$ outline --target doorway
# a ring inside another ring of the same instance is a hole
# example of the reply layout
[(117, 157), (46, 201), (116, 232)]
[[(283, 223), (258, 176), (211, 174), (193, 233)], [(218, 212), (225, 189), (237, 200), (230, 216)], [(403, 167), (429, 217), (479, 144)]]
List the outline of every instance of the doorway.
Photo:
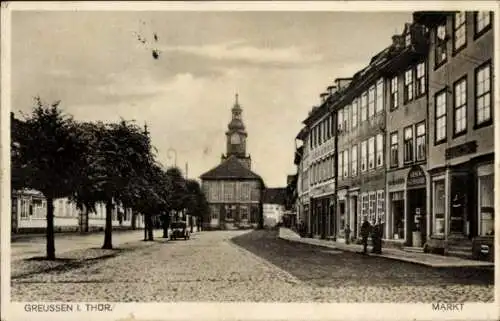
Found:
[[(407, 193), (407, 232), (407, 245), (411, 246), (416, 245), (421, 248), (426, 239), (426, 188), (419, 188), (417, 189), (409, 189)], [(421, 239), (419, 240), (413, 238), (414, 232), (418, 232), (418, 236), (415, 237)]]
[(351, 228), (351, 233), (353, 233), (353, 236), (356, 240), (358, 237), (358, 208), (357, 210), (358, 204), (358, 197), (354, 195), (350, 197), (351, 201), (351, 207), (352, 211), (351, 212), (351, 216), (353, 219), (353, 225)]

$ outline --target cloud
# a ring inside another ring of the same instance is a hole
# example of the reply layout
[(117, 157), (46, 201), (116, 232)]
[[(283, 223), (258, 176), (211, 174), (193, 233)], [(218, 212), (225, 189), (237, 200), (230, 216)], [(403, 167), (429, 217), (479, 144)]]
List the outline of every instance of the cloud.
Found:
[(230, 62), (243, 62), (258, 64), (304, 64), (321, 62), (323, 58), (320, 54), (308, 53), (296, 46), (283, 47), (279, 48), (260, 48), (245, 44), (241, 41), (228, 42), (230, 43), (204, 45), (200, 46), (167, 46), (161, 47), (161, 50), (169, 53), (182, 53), (200, 56), (215, 60)]

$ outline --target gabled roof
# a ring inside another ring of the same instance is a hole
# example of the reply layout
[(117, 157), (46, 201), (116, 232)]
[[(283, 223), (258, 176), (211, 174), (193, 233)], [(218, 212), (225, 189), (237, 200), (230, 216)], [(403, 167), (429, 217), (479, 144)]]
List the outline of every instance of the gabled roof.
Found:
[(247, 180), (251, 179), (256, 180), (260, 180), (262, 181), (261, 177), (244, 166), (236, 156), (232, 155), (220, 164), (214, 168), (201, 175), (200, 178), (203, 180), (230, 179), (243, 179)]
[(286, 199), (286, 188), (267, 188), (263, 191), (263, 195), (262, 202), (265, 204), (276, 204), (285, 205)]

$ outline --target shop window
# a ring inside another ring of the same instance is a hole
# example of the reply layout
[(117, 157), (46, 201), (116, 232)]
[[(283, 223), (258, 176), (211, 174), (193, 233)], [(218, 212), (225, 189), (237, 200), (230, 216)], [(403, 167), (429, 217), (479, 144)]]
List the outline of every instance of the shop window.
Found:
[(391, 193), (391, 212), (392, 218), (391, 223), (392, 221), (391, 228), (391, 238), (397, 240), (405, 240), (404, 213), (404, 192), (395, 192)]
[(440, 179), (442, 180), (437, 180), (433, 182), (433, 211), (432, 215), (433, 219), (433, 229), (432, 231), (434, 235), (444, 235), (445, 231), (445, 214), (446, 202), (445, 183), (445, 179)]
[(467, 82), (465, 77), (455, 83), (454, 86), (454, 135), (457, 136), (463, 134), (467, 131), (467, 117), (466, 113), (467, 107)]
[(358, 119), (358, 100), (357, 98), (353, 101), (351, 110), (352, 110), (351, 114), (352, 118), (351, 124), (353, 129), (357, 127)]
[(374, 116), (375, 112), (375, 86), (371, 86), (369, 89), (368, 94), (368, 119), (372, 118)]
[(406, 70), (404, 76), (405, 81), (404, 82), (404, 97), (405, 103), (409, 102), (409, 101), (413, 100), (414, 88), (413, 72), (413, 68), (409, 68), (411, 69)]
[(374, 112), (378, 113), (383, 111), (384, 107), (384, 83), (383, 78), (382, 78), (378, 80), (376, 86), (376, 107), (375, 105), (376, 111)]
[(368, 204), (369, 202), (367, 193), (363, 193), (361, 197), (361, 212), (362, 220), (369, 219), (368, 216)]
[(380, 191), (377, 191), (377, 220), (380, 224), (381, 223), (385, 222), (385, 194), (383, 190), (378, 190)]
[(455, 13), (454, 19), (453, 36), (453, 48), (454, 52), (456, 52), (460, 50), (466, 46), (466, 13), (464, 12), (457, 12), (459, 13)]
[(376, 194), (377, 193), (373, 192), (369, 194), (369, 220), (372, 224), (375, 223), (376, 215)]
[(426, 132), (425, 121), (416, 125), (416, 159), (417, 161), (421, 161), (426, 159)]
[(29, 217), (29, 210), (30, 206), (29, 203), (30, 203), (28, 199), (24, 198), (21, 198), (20, 211), (20, 218), (23, 219), (28, 219)]
[(398, 100), (398, 78), (396, 75), (395, 77), (391, 79), (390, 92), (391, 90), (390, 105), (390, 109), (393, 110), (398, 108), (399, 101)]
[(240, 206), (240, 216), (241, 220), (248, 220), (248, 207), (246, 206)]
[(367, 104), (368, 96), (367, 92), (364, 92), (361, 96), (360, 118), (360, 122), (363, 122), (367, 120)]
[(391, 145), (390, 149), (391, 155), (391, 159), (390, 163), (391, 167), (396, 167), (399, 165), (398, 152), (398, 132), (392, 132), (390, 138), (391, 136)]
[(492, 118), (491, 105), (492, 101), (491, 94), (492, 77), (491, 79), (491, 65), (488, 61), (488, 63), (484, 65), (479, 67), (476, 71), (475, 78), (475, 102), (476, 100), (475, 109), (475, 118), (476, 126), (478, 126), (491, 123)]
[(447, 59), (447, 43), (448, 39), (446, 29), (446, 23), (443, 24), (438, 26), (437, 26), (436, 30), (435, 45), (435, 63), (436, 67), (437, 67), (445, 63)]
[(416, 65), (416, 95), (418, 96), (422, 96), (426, 91), (426, 66), (425, 62), (422, 62)]
[(340, 226), (339, 230), (342, 234), (345, 228), (345, 209), (346, 211), (345, 201), (339, 201), (340, 222)]
[(494, 236), (494, 174), (482, 176), (478, 176), (479, 198), (479, 204), (480, 236)]

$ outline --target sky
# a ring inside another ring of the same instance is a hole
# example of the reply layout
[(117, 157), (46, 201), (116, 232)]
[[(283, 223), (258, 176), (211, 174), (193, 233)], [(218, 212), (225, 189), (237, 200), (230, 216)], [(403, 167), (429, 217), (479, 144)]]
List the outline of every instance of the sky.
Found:
[[(89, 11), (13, 11), (12, 16), (12, 42), (11, 91), (12, 111), (17, 115), (29, 113), (33, 106), (33, 96), (40, 96), (47, 104), (60, 99), (63, 111), (81, 121), (103, 121), (134, 120), (141, 126), (147, 123), (154, 144), (157, 149), (157, 160), (167, 167), (174, 164), (173, 148), (177, 153), (176, 165), (184, 170), (187, 161), (189, 178), (196, 178), (219, 164), (226, 147), (225, 135), (236, 93), (243, 111), (243, 120), (248, 133), (247, 152), (252, 156), (252, 170), (261, 176), (268, 187), (286, 186), (286, 175), (297, 172), (293, 163), (295, 139), (309, 110), (320, 102), (319, 96), (336, 78), (350, 77), (369, 63), (370, 58), (390, 44), (392, 35), (402, 32), (404, 23), (411, 21), (411, 13), (393, 12), (197, 12), (139, 11), (135, 12)], [(152, 48), (161, 50), (159, 59), (152, 59)], [(139, 41), (137, 34), (147, 39), (146, 45)], [(152, 47), (154, 32), (159, 40)]]

